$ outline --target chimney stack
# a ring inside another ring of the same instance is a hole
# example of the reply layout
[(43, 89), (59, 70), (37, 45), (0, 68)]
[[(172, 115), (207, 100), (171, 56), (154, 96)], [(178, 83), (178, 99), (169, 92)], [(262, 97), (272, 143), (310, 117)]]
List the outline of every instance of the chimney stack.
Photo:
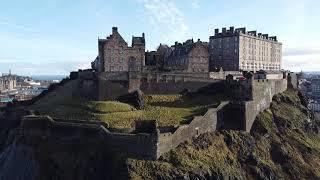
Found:
[(219, 29), (215, 29), (215, 35), (218, 35), (219, 33)]
[(226, 27), (222, 28), (222, 33), (225, 34), (226, 34), (226, 28), (224, 28)]
[(234, 27), (232, 25), (230, 28), (230, 33), (232, 33), (233, 35), (234, 31)]
[(118, 28), (117, 27), (113, 27), (112, 30), (112, 34), (116, 34), (118, 32)]
[(266, 39), (270, 38), (269, 37), (269, 36), (270, 35), (266, 34), (261, 35)]

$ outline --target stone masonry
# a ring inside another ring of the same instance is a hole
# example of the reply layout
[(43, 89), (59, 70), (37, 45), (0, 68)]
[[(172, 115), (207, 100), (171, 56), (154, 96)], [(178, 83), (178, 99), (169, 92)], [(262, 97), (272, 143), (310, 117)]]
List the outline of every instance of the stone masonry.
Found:
[(132, 46), (130, 47), (127, 43), (122, 37), (119, 33), (117, 27), (113, 27), (111, 35), (105, 39), (98, 39), (98, 44), (99, 54), (95, 61), (92, 64), (93, 68), (94, 68), (99, 72), (120, 72), (137, 71), (141, 71), (142, 67), (146, 64), (144, 63), (145, 59), (145, 41), (144, 32), (141, 37), (132, 37)]

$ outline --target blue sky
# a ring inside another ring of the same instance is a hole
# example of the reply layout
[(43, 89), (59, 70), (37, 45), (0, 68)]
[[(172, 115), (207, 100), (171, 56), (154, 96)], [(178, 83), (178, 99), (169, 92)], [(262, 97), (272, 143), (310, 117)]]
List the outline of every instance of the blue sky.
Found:
[(97, 54), (97, 38), (107, 37), (111, 32), (111, 26), (118, 26), (120, 32), (130, 45), (132, 35), (141, 35), (142, 31), (146, 33), (147, 49), (153, 50), (161, 43), (172, 44), (176, 41), (182, 41), (191, 38), (208, 41), (210, 35), (213, 35), (215, 28), (219, 28), (232, 26), (239, 27), (245, 27), (249, 30), (256, 30), (260, 32), (278, 36), (279, 40), (283, 43), (283, 67), (295, 71), (320, 71), (320, 37), (318, 33), (320, 26), (319, 0), (270, 0), (266, 1), (238, 0), (219, 1), (214, 0), (89, 0), (67, 1), (63, 0), (0, 0), (0, 72), (7, 72), (10, 68), (14, 73), (27, 75), (44, 74), (66, 74), (70, 71), (88, 67)]

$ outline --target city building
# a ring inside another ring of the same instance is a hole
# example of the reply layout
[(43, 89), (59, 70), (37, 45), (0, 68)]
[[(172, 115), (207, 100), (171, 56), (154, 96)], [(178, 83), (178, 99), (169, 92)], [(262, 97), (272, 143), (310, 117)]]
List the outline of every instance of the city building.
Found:
[(241, 28), (235, 29), (234, 27), (230, 27), (230, 29), (222, 28), (222, 32), (219, 32), (219, 29), (215, 29), (215, 32), (214, 36), (211, 36), (209, 42), (210, 64), (210, 69), (221, 68), (228, 71), (248, 71), (269, 70), (281, 70), (282, 48), (282, 44), (278, 41), (276, 36), (270, 36), (266, 34), (257, 33), (257, 31), (246, 31), (246, 28)]
[(320, 112), (320, 103), (317, 101), (311, 101), (309, 104), (309, 108), (314, 112)]
[(7, 74), (3, 74), (0, 78), (0, 93), (4, 91), (13, 90), (17, 86), (16, 81), (16, 77), (15, 75), (11, 75), (11, 73)]
[(312, 79), (311, 81), (312, 97), (315, 99), (320, 99), (320, 79)]

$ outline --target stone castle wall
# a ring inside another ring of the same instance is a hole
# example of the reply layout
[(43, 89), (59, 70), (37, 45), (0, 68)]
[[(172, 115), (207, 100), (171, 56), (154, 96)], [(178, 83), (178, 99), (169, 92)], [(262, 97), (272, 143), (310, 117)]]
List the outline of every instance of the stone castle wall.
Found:
[(124, 133), (119, 133), (111, 132), (106, 128), (108, 125), (101, 122), (81, 122), (61, 120), (57, 121), (47, 116), (27, 116), (22, 120), (21, 127), (21, 133), (26, 136), (51, 137), (65, 142), (92, 141), (100, 140), (110, 150), (116, 152), (120, 152), (146, 159), (158, 159), (162, 154), (167, 152), (176, 147), (183, 142), (193, 137), (195, 137), (207, 132), (213, 132), (217, 129), (219, 129), (219, 125), (223, 119), (223, 107), (229, 103), (227, 102), (223, 102), (216, 108), (210, 108), (205, 115), (194, 117), (189, 124), (186, 124), (175, 127), (167, 128), (159, 128), (150, 133), (138, 133), (134, 134)]
[(22, 135), (26, 136), (49, 137), (65, 142), (69, 142), (70, 143), (74, 142), (89, 141), (97, 141), (103, 143), (104, 146), (108, 148), (107, 150), (115, 152), (124, 153), (147, 159), (156, 159), (156, 144), (157, 140), (156, 138), (156, 134), (152, 134), (140, 133), (135, 134), (119, 133), (110, 132), (103, 124), (99, 123), (83, 124), (85, 123), (75, 123), (71, 121), (58, 122), (47, 116), (28, 116), (23, 119), (21, 126), (21, 131)]
[[(83, 84), (79, 86), (85, 88), (80, 91), (85, 93), (83, 94), (87, 96), (91, 95), (93, 99), (104, 100), (114, 100), (121, 96), (131, 93), (139, 89), (143, 92), (147, 94), (175, 94), (180, 93), (186, 89), (190, 91), (195, 91), (200, 88), (204, 87), (212, 83), (218, 82), (218, 80), (209, 79), (209, 74), (207, 73), (189, 74), (191, 73), (179, 74), (157, 73), (153, 74), (151, 73), (143, 74), (131, 72), (130, 73), (124, 72), (111, 72), (97, 73), (93, 72), (97, 80), (80, 77), (82, 83)], [(93, 89), (96, 91), (89, 91)]]
[(251, 128), (257, 115), (261, 112), (269, 108), (272, 101), (273, 96), (279, 93), (281, 93), (287, 90), (287, 82), (286, 78), (281, 80), (255, 80), (253, 83), (253, 99), (254, 100), (245, 102), (244, 106), (245, 110), (245, 119), (244, 130), (249, 131), (250, 131)]
[(149, 94), (175, 94), (180, 93), (185, 90), (194, 91), (195, 91), (212, 83), (218, 82), (215, 80), (209, 79), (209, 74), (207, 73), (176, 73), (178, 74), (170, 73), (151, 73), (149, 74), (142, 75), (141, 80), (141, 84), (140, 88), (144, 93)]
[[(272, 101), (273, 96), (279, 93), (281, 93), (287, 90), (288, 83), (288, 79), (272, 80), (253, 80), (249, 79), (251, 80), (246, 80), (237, 82), (233, 84), (234, 91), (233, 95), (236, 96), (227, 108), (228, 114), (232, 114), (234, 115), (225, 119), (224, 124), (225, 128), (229, 129), (244, 130), (248, 132), (250, 131), (256, 117), (259, 113), (269, 108)], [(236, 116), (238, 118), (232, 118)]]
[(181, 125), (177, 128), (165, 129), (162, 130), (160, 129), (158, 141), (157, 156), (158, 157), (176, 147), (183, 142), (194, 137), (196, 137), (207, 132), (213, 132), (218, 129), (219, 129), (220, 122), (222, 121), (223, 117), (223, 113), (221, 113), (223, 110), (224, 106), (225, 106), (230, 102), (223, 102), (216, 108), (211, 108), (207, 111), (205, 115), (201, 116), (196, 116), (190, 123), (185, 125)]

